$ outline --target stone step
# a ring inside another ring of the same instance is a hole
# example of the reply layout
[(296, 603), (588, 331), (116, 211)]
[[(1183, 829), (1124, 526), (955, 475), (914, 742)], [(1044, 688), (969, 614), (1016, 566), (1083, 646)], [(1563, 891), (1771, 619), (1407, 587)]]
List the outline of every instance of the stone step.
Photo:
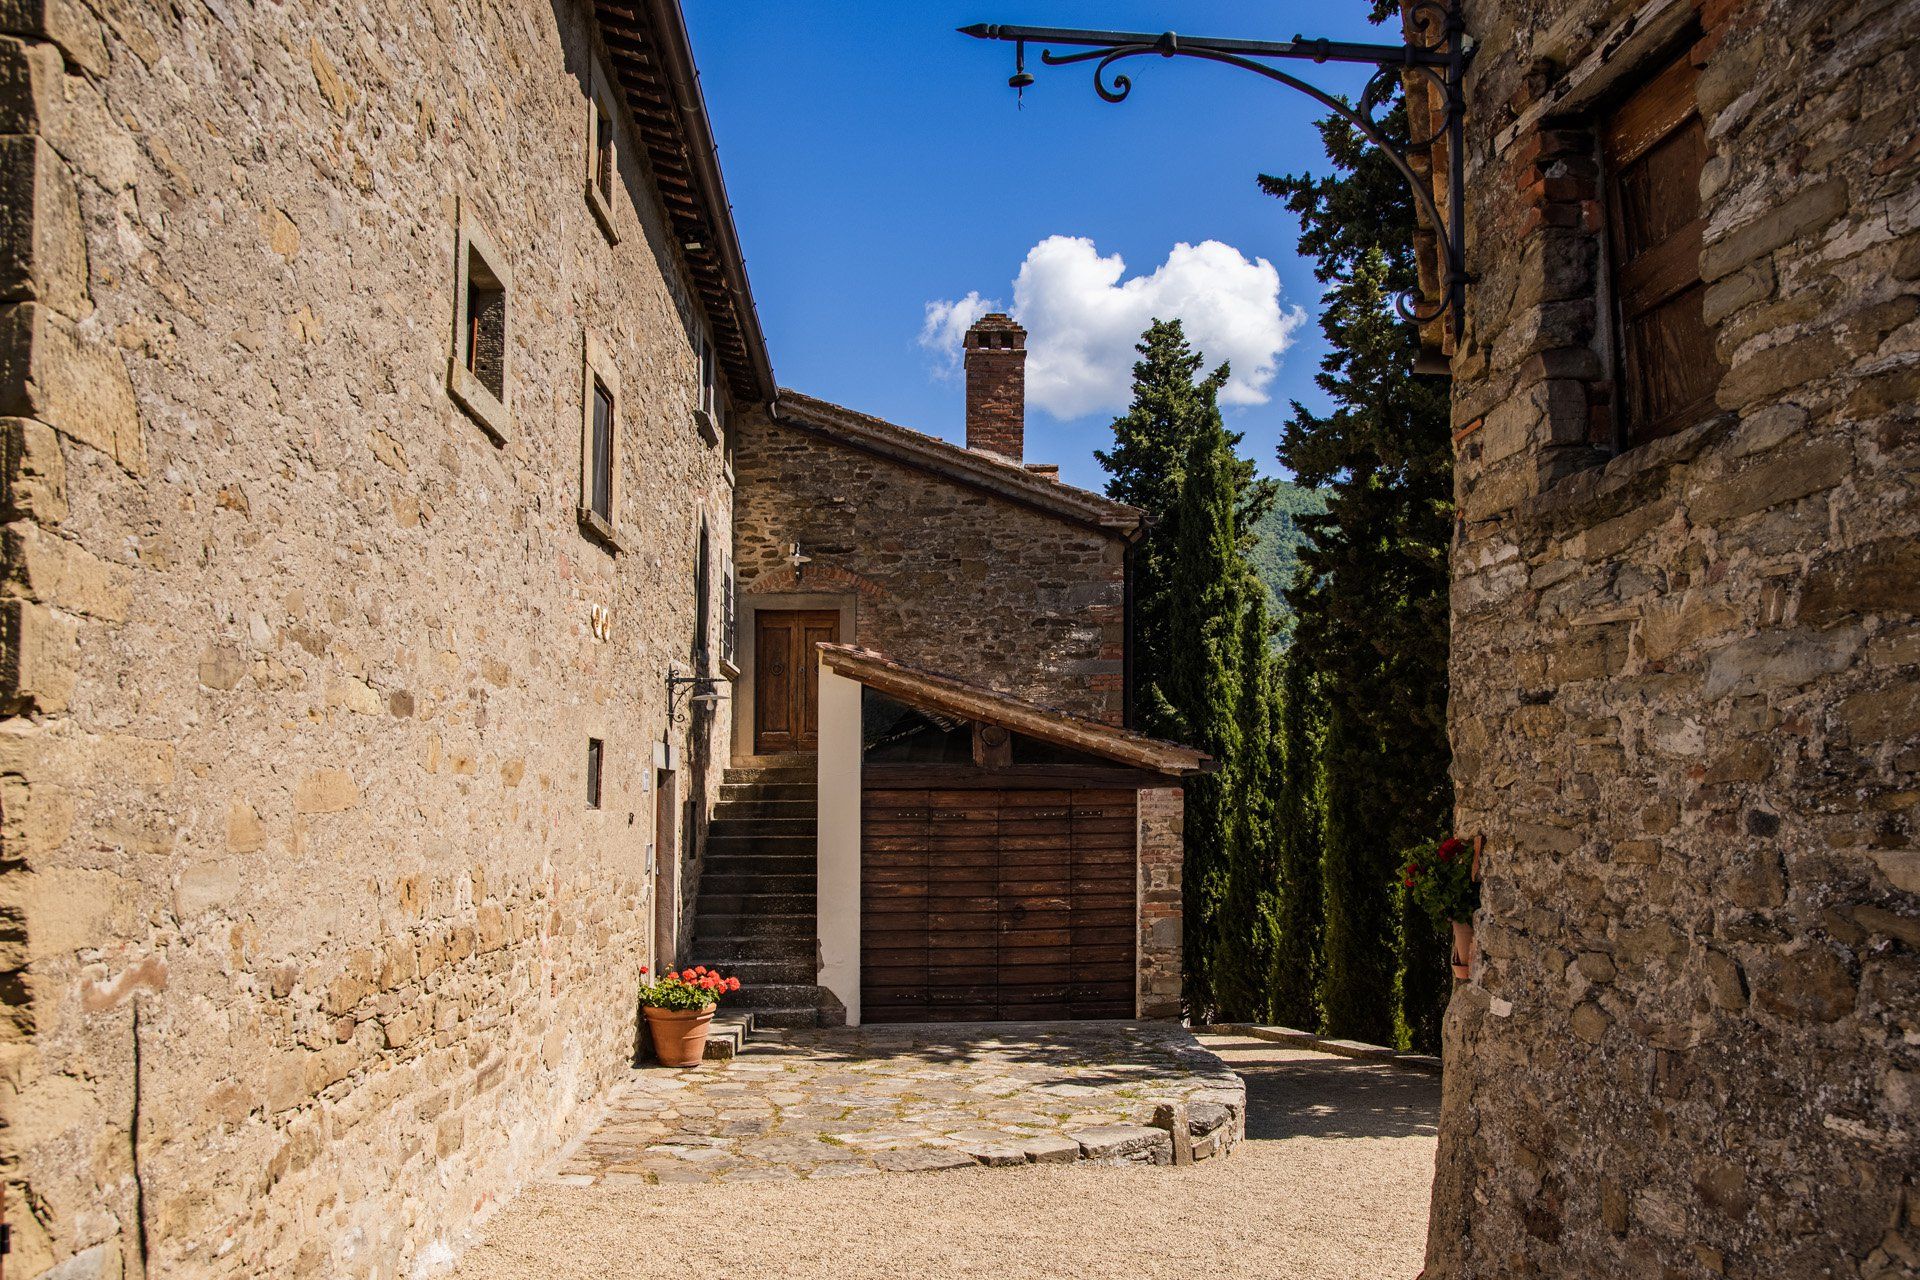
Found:
[(817, 784), (818, 764), (811, 756), (803, 759), (742, 767), (738, 766), (727, 769), (723, 775), (722, 782), (742, 785), (759, 782), (797, 782)]
[(811, 855), (816, 852), (817, 844), (812, 832), (802, 835), (775, 835), (710, 833), (706, 843), (706, 854), (762, 854)]
[(797, 1029), (817, 1027), (820, 1023), (817, 1009), (765, 1009), (753, 1008), (735, 1011), (749, 1016), (755, 1028), (778, 1029)]
[(723, 787), (715, 805), (716, 812), (734, 811), (805, 816), (817, 810), (818, 796), (810, 789), (798, 794), (768, 793), (752, 788), (745, 789)]
[(748, 874), (729, 872), (715, 872), (710, 865), (703, 874), (699, 891), (703, 898), (709, 894), (721, 895), (740, 894), (799, 894), (811, 896), (816, 892), (817, 876), (811, 867), (805, 872)]
[(817, 914), (817, 897), (814, 892), (792, 893), (760, 892), (730, 893), (710, 891), (710, 886), (703, 882), (697, 901), (697, 915), (704, 917), (755, 917), (763, 915), (804, 916), (812, 920)]
[(725, 968), (745, 962), (777, 962), (812, 966), (815, 962), (817, 943), (815, 937), (710, 936), (694, 938), (688, 951), (701, 957), (698, 963)]
[(747, 984), (743, 978), (742, 989), (731, 997), (725, 1008), (730, 1012), (737, 1014), (744, 1010), (759, 1012), (770, 1010), (805, 1009), (811, 1011), (818, 1009), (819, 988), (811, 983), (777, 984)]
[(817, 873), (817, 859), (813, 853), (794, 854), (733, 853), (709, 854), (704, 866), (703, 876), (813, 875)]
[(817, 922), (815, 913), (797, 913), (745, 915), (695, 915), (694, 938), (700, 942), (724, 938), (799, 938), (811, 942), (817, 935)]
[(696, 943), (692, 949), (696, 962), (723, 971), (727, 976), (738, 977), (743, 985), (743, 992), (757, 990), (764, 986), (811, 985), (816, 979), (815, 965), (810, 957), (790, 959), (752, 959), (720, 961), (709, 957), (705, 946)]
[(723, 810), (716, 810), (708, 828), (708, 841), (744, 838), (803, 838), (810, 841), (814, 838), (817, 824), (813, 817), (745, 817), (725, 814)]
[(817, 786), (810, 782), (723, 782), (719, 793), (718, 804), (790, 804), (811, 806), (817, 803)]

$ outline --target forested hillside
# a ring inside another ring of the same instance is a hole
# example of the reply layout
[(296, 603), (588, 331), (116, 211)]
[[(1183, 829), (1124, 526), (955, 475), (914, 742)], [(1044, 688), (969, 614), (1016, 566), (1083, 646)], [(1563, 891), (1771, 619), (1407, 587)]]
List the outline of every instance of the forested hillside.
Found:
[(1324, 513), (1327, 498), (1322, 490), (1280, 480), (1273, 505), (1254, 525), (1255, 543), (1251, 556), (1257, 575), (1267, 589), (1275, 618), (1281, 623), (1283, 637), (1291, 632), (1293, 613), (1284, 595), (1294, 576), (1299, 549), (1306, 537), (1299, 525), (1301, 517)]

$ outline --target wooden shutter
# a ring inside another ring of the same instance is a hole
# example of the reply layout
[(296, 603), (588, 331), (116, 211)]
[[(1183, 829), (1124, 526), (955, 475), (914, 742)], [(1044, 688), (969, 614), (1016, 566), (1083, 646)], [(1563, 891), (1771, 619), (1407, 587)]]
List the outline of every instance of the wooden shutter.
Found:
[(1703, 321), (1699, 264), (1705, 220), (1700, 208), (1699, 183), (1708, 148), (1695, 97), (1696, 69), (1682, 55), (1620, 104), (1604, 124), (1601, 143), (1607, 172), (1608, 224), (1620, 360), (1619, 401), (1625, 445), (1630, 446), (1682, 430), (1710, 411), (1721, 372), (1712, 333)]

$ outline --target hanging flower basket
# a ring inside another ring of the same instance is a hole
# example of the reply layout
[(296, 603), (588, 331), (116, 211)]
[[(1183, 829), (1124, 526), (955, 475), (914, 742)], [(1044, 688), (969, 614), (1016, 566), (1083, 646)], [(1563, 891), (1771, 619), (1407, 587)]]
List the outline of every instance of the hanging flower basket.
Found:
[(1455, 836), (1422, 844), (1408, 851), (1400, 873), (1402, 886), (1438, 926), (1450, 926), (1452, 935), (1452, 974), (1457, 980), (1469, 979), (1475, 951), (1472, 918), (1480, 903), (1478, 837), (1472, 846)]
[[(720, 998), (741, 988), (740, 980), (700, 966), (668, 974), (642, 987), (640, 997), (656, 1060), (665, 1067), (698, 1067), (703, 1060), (709, 1028)], [(643, 965), (640, 973), (644, 979), (647, 971)]]

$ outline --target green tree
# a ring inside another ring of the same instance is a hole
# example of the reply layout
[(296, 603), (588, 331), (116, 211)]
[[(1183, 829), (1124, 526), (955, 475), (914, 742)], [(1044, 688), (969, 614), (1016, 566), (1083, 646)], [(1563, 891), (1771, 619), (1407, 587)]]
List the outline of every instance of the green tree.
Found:
[(1236, 541), (1231, 450), (1224, 430), (1216, 425), (1193, 434), (1184, 461), (1177, 499), (1168, 521), (1170, 579), (1180, 586), (1170, 597), (1166, 632), (1171, 656), (1163, 691), (1171, 729), (1179, 738), (1211, 754), (1218, 766), (1213, 773), (1191, 780), (1186, 788), (1184, 881), (1186, 986), (1189, 1011), (1197, 1018), (1211, 1018), (1219, 1006), (1219, 956), (1234, 940), (1222, 936), (1222, 923), (1232, 896), (1230, 883), (1234, 846), (1242, 839), (1236, 801), (1243, 795), (1244, 770), (1239, 703), (1241, 640), (1239, 620), (1248, 578)]
[(1314, 1029), (1321, 1025), (1319, 997), (1324, 912), (1322, 870), (1321, 820), (1324, 808), (1320, 788), (1320, 713), (1315, 694), (1311, 655), (1292, 647), (1279, 659), (1278, 721), (1273, 739), (1274, 834), (1278, 901), (1270, 989), (1271, 1019), (1286, 1026)]
[(1257, 478), (1252, 461), (1238, 457), (1239, 434), (1224, 432), (1217, 410), (1217, 395), (1231, 373), (1226, 363), (1202, 376), (1204, 356), (1190, 347), (1180, 321), (1155, 319), (1135, 347), (1142, 358), (1133, 367), (1133, 401), (1127, 413), (1113, 422), (1114, 447), (1095, 455), (1109, 475), (1107, 496), (1144, 510), (1153, 522), (1133, 552), (1133, 722), (1145, 731), (1165, 735), (1172, 732), (1166, 689), (1172, 663), (1169, 629), (1174, 597), (1172, 534), (1169, 526), (1194, 440), (1205, 432), (1222, 431), (1227, 442), (1237, 547), (1249, 551), (1255, 542), (1254, 528), (1274, 504), (1275, 482)]
[[(1319, 720), (1317, 755), (1324, 922), (1320, 999), (1324, 1027), (1335, 1034), (1376, 1038), (1398, 1035), (1432, 1048), (1445, 978), (1401, 968), (1443, 963), (1426, 926), (1402, 911), (1392, 877), (1401, 850), (1444, 829), (1450, 800), (1445, 722), (1447, 627), (1446, 551), (1451, 519), (1451, 454), (1445, 386), (1413, 375), (1418, 333), (1392, 311), (1392, 296), (1415, 286), (1412, 201), (1399, 173), (1351, 127), (1336, 117), (1319, 125), (1334, 172), (1327, 176), (1262, 177), (1260, 184), (1302, 218), (1301, 250), (1316, 259), (1316, 276), (1328, 286), (1321, 325), (1330, 348), (1316, 381), (1333, 406), (1319, 415), (1296, 403), (1280, 444), (1279, 459), (1301, 483), (1326, 490), (1326, 511), (1301, 517), (1300, 572), (1288, 597), (1298, 619), (1290, 656), (1309, 668)], [(1389, 136), (1405, 137), (1405, 111), (1397, 105), (1385, 122)], [(1284, 919), (1295, 920), (1296, 903), (1288, 901)]]

